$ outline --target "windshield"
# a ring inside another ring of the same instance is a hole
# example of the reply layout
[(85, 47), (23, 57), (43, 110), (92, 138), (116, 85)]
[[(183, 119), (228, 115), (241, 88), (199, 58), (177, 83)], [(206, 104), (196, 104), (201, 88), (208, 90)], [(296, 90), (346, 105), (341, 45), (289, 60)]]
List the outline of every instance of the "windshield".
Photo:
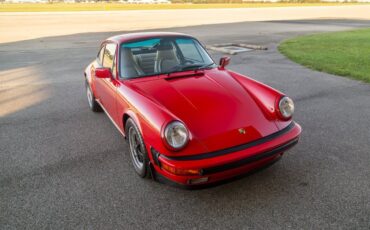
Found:
[(153, 38), (127, 43), (122, 43), (120, 51), (120, 76), (123, 78), (133, 78), (177, 72), (181, 71), (207, 68), (211, 68), (215, 66), (213, 61), (197, 40), (185, 37), (167, 37), (163, 38)]

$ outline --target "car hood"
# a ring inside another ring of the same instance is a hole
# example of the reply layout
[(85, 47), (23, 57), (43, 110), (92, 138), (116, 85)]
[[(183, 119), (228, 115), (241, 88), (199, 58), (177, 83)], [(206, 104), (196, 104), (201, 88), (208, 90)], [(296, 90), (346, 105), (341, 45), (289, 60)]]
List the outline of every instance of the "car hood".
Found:
[(249, 142), (271, 134), (278, 131), (276, 124), (272, 121), (266, 118), (256, 101), (256, 98), (226, 71), (222, 71), (214, 69), (204, 71), (204, 74), (188, 76), (150, 78), (150, 80), (142, 80), (132, 81), (132, 87), (139, 92), (161, 106), (174, 116), (174, 119), (179, 119), (187, 126), (191, 134), (191, 139), (199, 141), (208, 151), (213, 151), (230, 147)]

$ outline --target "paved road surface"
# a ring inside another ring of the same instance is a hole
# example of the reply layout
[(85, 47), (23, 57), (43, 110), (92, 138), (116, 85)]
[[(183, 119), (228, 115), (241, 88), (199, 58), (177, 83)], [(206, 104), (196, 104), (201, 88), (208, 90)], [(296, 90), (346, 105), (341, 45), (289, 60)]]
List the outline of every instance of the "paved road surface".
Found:
[[(276, 47), (279, 41), (297, 35), (317, 32), (342, 30), (370, 26), (370, 21), (321, 20), (317, 21), (293, 21), (251, 22), (175, 28), (167, 30), (193, 34), (206, 44), (241, 41), (269, 46), (268, 51), (255, 51), (233, 56), (230, 68), (253, 77), (287, 93), (295, 100), (297, 109), (295, 119), (304, 127), (301, 142), (280, 161), (267, 169), (235, 181), (212, 188), (194, 191), (181, 190), (138, 177), (131, 168), (127, 145), (104, 113), (96, 114), (89, 111), (85, 95), (82, 75), (84, 66), (96, 55), (100, 40), (116, 33), (89, 33), (0, 44), (0, 229), (154, 229), (160, 228), (213, 229), (370, 229), (370, 85), (327, 74), (312, 71), (291, 62), (277, 52)], [(217, 60), (222, 54), (211, 52)]]
[(152, 10), (132, 11), (64, 12), (56, 12), (4, 13), (0, 13), (0, 43), (18, 41), (51, 36), (56, 36), (92, 32), (130, 31), (134, 30), (153, 29), (186, 26), (227, 23), (251, 21), (284, 20), (320, 19), (324, 18), (329, 19), (337, 18), (346, 19), (363, 19), (370, 20), (370, 5), (365, 5), (324, 6), (308, 7), (288, 7), (254, 8), (220, 9)]

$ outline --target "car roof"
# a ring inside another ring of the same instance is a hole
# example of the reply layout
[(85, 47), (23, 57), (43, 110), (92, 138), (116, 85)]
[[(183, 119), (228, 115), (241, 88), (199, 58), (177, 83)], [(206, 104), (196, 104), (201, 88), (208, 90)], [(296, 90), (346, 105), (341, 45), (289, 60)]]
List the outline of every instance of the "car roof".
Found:
[(178, 36), (183, 37), (188, 37), (193, 38), (192, 36), (185, 34), (181, 33), (167, 32), (141, 32), (137, 33), (130, 33), (113, 36), (105, 40), (108, 41), (112, 41), (120, 44), (125, 42), (138, 40), (151, 38), (164, 37), (169, 37), (173, 36), (174, 37)]

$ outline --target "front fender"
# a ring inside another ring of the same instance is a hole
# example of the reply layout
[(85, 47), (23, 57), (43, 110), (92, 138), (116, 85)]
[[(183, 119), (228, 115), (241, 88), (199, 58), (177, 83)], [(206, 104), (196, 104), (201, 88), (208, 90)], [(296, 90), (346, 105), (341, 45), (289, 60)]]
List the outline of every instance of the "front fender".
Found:
[(249, 93), (258, 105), (264, 114), (267, 119), (275, 121), (276, 126), (281, 130), (286, 127), (291, 123), (291, 119), (287, 120), (281, 120), (276, 112), (278, 112), (276, 108), (277, 104), (280, 99), (284, 94), (277, 90), (271, 87), (259, 82), (252, 79), (231, 71), (229, 71), (230, 75), (243, 86), (245, 90)]
[(95, 96), (96, 94), (97, 96), (94, 82), (94, 72), (95, 66), (96, 61), (93, 61), (85, 68), (84, 75), (86, 83), (88, 83), (91, 89)]
[(276, 101), (284, 95), (280, 92), (266, 85), (254, 80), (234, 72), (229, 71), (230, 75), (241, 85), (254, 100), (263, 112), (266, 118), (270, 120), (277, 120), (278, 118), (276, 112)]
[(122, 84), (118, 89), (117, 111), (119, 111), (118, 115), (122, 118), (120, 127), (122, 127), (124, 132), (125, 118), (129, 117), (134, 120), (143, 136), (149, 152), (151, 146), (162, 154), (167, 155), (186, 154), (192, 152), (206, 151), (201, 143), (195, 139), (189, 141), (188, 145), (183, 149), (175, 153), (167, 148), (164, 143), (161, 135), (163, 127), (168, 123), (174, 120), (180, 120), (156, 102), (151, 100), (139, 92), (127, 82)]

